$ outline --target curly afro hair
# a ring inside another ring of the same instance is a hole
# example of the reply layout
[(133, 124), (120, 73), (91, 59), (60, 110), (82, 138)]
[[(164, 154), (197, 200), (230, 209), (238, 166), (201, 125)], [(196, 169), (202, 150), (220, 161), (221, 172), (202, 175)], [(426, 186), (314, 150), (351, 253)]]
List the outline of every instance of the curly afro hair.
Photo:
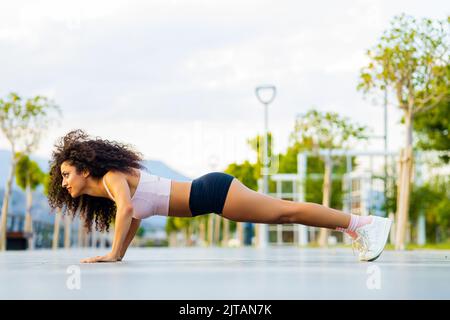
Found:
[(57, 207), (68, 213), (74, 219), (78, 211), (84, 222), (84, 226), (89, 233), (95, 220), (95, 229), (101, 231), (109, 231), (110, 222), (114, 221), (117, 208), (113, 200), (100, 197), (96, 197), (84, 194), (76, 198), (72, 198), (68, 191), (62, 186), (61, 164), (66, 161), (71, 165), (75, 167), (78, 175), (86, 169), (93, 178), (101, 178), (110, 170), (114, 170), (126, 173), (132, 173), (132, 168), (145, 169), (145, 167), (140, 163), (143, 159), (142, 153), (136, 151), (129, 145), (101, 139), (97, 137), (95, 139), (91, 138), (83, 130), (79, 129), (69, 132), (55, 144), (55, 149), (49, 162), (50, 168), (48, 187), (48, 201), (52, 211)]

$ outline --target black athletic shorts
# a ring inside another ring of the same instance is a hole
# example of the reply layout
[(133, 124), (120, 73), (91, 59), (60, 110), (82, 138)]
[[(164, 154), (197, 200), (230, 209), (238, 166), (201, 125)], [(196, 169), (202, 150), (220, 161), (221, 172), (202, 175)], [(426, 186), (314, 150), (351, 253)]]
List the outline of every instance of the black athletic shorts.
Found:
[(234, 177), (231, 175), (221, 172), (211, 172), (193, 180), (191, 187), (189, 201), (189, 207), (193, 216), (209, 213), (221, 214), (230, 185)]

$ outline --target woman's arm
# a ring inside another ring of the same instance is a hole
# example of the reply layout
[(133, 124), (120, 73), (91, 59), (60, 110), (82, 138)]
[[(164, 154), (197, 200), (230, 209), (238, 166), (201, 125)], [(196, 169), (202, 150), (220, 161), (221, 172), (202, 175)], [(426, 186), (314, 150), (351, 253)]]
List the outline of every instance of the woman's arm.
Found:
[(109, 188), (115, 201), (117, 210), (116, 211), (113, 243), (111, 252), (105, 255), (81, 260), (81, 262), (113, 262), (120, 261), (122, 249), (125, 243), (126, 238), (130, 228), (134, 209), (132, 205), (130, 191), (125, 175), (119, 172), (111, 171), (104, 175), (105, 182)]
[(121, 250), (120, 258), (118, 259), (122, 260), (129, 246), (129, 245), (133, 239), (140, 225), (141, 220), (139, 219), (132, 218), (132, 221), (127, 235)]
[(125, 244), (126, 238), (131, 226), (132, 221), (133, 209), (131, 208), (117, 208), (117, 210), (114, 227), (114, 237), (112, 245), (112, 248), (110, 253), (113, 259), (120, 260), (122, 250)]
[(128, 208), (117, 208), (116, 218), (115, 220), (114, 237), (111, 252), (103, 256), (98, 256), (80, 260), (82, 263), (105, 262), (116, 262), (121, 260), (121, 253), (124, 246), (126, 237), (131, 225), (132, 219), (133, 210)]

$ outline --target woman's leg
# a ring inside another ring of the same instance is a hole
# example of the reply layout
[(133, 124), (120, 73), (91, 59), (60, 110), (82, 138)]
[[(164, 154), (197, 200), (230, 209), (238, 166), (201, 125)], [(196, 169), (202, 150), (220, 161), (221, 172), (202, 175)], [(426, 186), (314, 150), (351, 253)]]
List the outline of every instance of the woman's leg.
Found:
[(222, 216), (233, 221), (276, 224), (297, 223), (310, 226), (323, 227), (333, 229), (338, 227), (343, 228), (347, 228), (350, 223), (351, 215), (338, 210), (332, 209), (318, 204), (310, 203), (300, 203), (276, 198), (251, 190), (235, 178), (231, 183), (222, 212)]

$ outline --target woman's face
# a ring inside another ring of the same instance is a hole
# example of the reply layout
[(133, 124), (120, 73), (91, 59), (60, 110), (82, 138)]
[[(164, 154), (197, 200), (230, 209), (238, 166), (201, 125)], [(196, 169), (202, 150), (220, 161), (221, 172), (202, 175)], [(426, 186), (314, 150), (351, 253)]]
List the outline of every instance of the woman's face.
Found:
[(86, 184), (86, 181), (88, 174), (84, 173), (78, 174), (75, 166), (70, 165), (68, 161), (64, 161), (61, 166), (61, 174), (63, 179), (62, 182), (62, 187), (67, 189), (67, 190), (73, 199), (83, 194), (82, 191)]

